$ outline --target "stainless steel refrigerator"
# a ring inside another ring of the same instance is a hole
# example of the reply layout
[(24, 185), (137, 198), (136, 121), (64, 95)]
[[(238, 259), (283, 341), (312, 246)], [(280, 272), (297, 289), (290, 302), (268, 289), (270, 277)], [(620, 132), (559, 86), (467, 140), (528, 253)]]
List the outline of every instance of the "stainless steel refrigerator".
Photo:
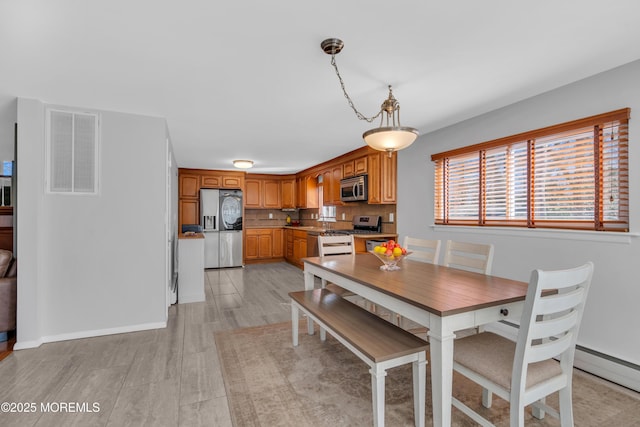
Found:
[(235, 267), (242, 266), (242, 192), (238, 190), (201, 189), (200, 193), (201, 213), (201, 222), (205, 238), (205, 268)]

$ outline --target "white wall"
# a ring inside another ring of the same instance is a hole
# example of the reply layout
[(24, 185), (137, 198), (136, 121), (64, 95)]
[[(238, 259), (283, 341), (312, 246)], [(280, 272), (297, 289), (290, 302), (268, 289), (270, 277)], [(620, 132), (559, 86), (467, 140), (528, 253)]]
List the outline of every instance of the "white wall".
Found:
[[(525, 230), (518, 232), (487, 229), (480, 232), (469, 228), (433, 227), (433, 165), (430, 159), (431, 154), (630, 106), (632, 116), (629, 127), (630, 183), (630, 228), (632, 233), (640, 232), (640, 152), (640, 122), (634, 118), (640, 111), (640, 86), (637, 82), (640, 75), (640, 60), (635, 62), (422, 136), (409, 148), (400, 152), (398, 158), (398, 231), (400, 236), (413, 235), (418, 237), (495, 243), (493, 275), (528, 281), (531, 269), (551, 269), (572, 267), (590, 260), (595, 262), (594, 277), (578, 341), (579, 345), (640, 366), (640, 319), (638, 315), (640, 300), (638, 265), (640, 258), (640, 237), (583, 232), (541, 232)], [(637, 388), (640, 383), (640, 372), (632, 368), (630, 375), (635, 375), (633, 387)]]
[(0, 94), (0, 161), (10, 160), (14, 160), (14, 125), (17, 120), (17, 101), (16, 97)]
[(42, 172), (44, 168), (44, 117), (45, 105), (38, 101), (18, 99), (18, 242), (19, 276), (17, 348), (35, 346), (43, 342), (166, 326), (166, 231), (167, 133), (165, 119), (101, 111), (100, 172), (100, 194), (95, 196), (61, 195), (46, 194)]

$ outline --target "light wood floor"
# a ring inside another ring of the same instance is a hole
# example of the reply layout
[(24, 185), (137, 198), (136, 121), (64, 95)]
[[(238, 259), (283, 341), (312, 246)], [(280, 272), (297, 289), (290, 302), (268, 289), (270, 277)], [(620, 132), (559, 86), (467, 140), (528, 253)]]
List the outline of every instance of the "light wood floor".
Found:
[[(16, 414), (0, 412), (0, 426), (140, 426), (231, 426), (231, 421), (213, 335), (214, 331), (290, 321), (289, 292), (304, 289), (302, 271), (288, 263), (249, 265), (241, 268), (206, 271), (206, 302), (174, 305), (170, 309), (170, 318), (166, 329), (155, 330), (44, 344), (38, 348), (16, 351), (0, 362), (0, 402), (34, 402), (38, 408), (36, 412)], [(100, 402), (99, 413), (42, 413), (39, 405), (59, 402)]]
[[(36, 403), (38, 411), (18, 414), (0, 412), (0, 426), (173, 426), (231, 426), (230, 416), (213, 334), (216, 331), (290, 321), (289, 291), (304, 289), (302, 271), (285, 263), (249, 265), (243, 268), (206, 271), (206, 302), (174, 305), (170, 309), (170, 318), (166, 329), (139, 332), (45, 344), (38, 348), (16, 351), (0, 362), (0, 402)], [(62, 402), (100, 402), (99, 413), (42, 413), (40, 404), (56, 404)], [(612, 387), (634, 395), (638, 394), (603, 381)]]

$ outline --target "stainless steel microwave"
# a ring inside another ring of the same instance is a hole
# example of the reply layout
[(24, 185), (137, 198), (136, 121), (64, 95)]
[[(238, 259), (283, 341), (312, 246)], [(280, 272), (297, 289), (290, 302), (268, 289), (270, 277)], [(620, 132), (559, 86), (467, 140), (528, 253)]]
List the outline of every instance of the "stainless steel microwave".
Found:
[(367, 175), (360, 175), (353, 177), (347, 178), (340, 180), (340, 198), (342, 202), (357, 201), (368, 201), (368, 182)]

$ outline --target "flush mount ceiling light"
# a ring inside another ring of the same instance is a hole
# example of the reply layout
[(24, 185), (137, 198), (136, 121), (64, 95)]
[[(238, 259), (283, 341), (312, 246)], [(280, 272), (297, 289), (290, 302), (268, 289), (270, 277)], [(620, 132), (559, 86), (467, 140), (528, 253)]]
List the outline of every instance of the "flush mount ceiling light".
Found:
[(320, 45), (323, 51), (331, 56), (331, 64), (334, 68), (338, 78), (345, 97), (358, 118), (366, 121), (370, 123), (377, 118), (381, 118), (380, 126), (376, 128), (364, 132), (363, 138), (368, 145), (374, 149), (388, 152), (390, 158), (394, 151), (403, 149), (411, 145), (419, 135), (417, 129), (401, 126), (399, 114), (400, 106), (397, 100), (394, 98), (391, 85), (389, 85), (389, 94), (387, 99), (382, 103), (380, 111), (372, 117), (367, 117), (360, 113), (355, 107), (353, 102), (346, 91), (344, 83), (338, 69), (335, 59), (335, 55), (341, 51), (344, 46), (343, 40), (335, 38), (325, 39)]
[(252, 167), (254, 162), (250, 160), (235, 160), (234, 159), (233, 164), (236, 168), (244, 169), (248, 169)]

